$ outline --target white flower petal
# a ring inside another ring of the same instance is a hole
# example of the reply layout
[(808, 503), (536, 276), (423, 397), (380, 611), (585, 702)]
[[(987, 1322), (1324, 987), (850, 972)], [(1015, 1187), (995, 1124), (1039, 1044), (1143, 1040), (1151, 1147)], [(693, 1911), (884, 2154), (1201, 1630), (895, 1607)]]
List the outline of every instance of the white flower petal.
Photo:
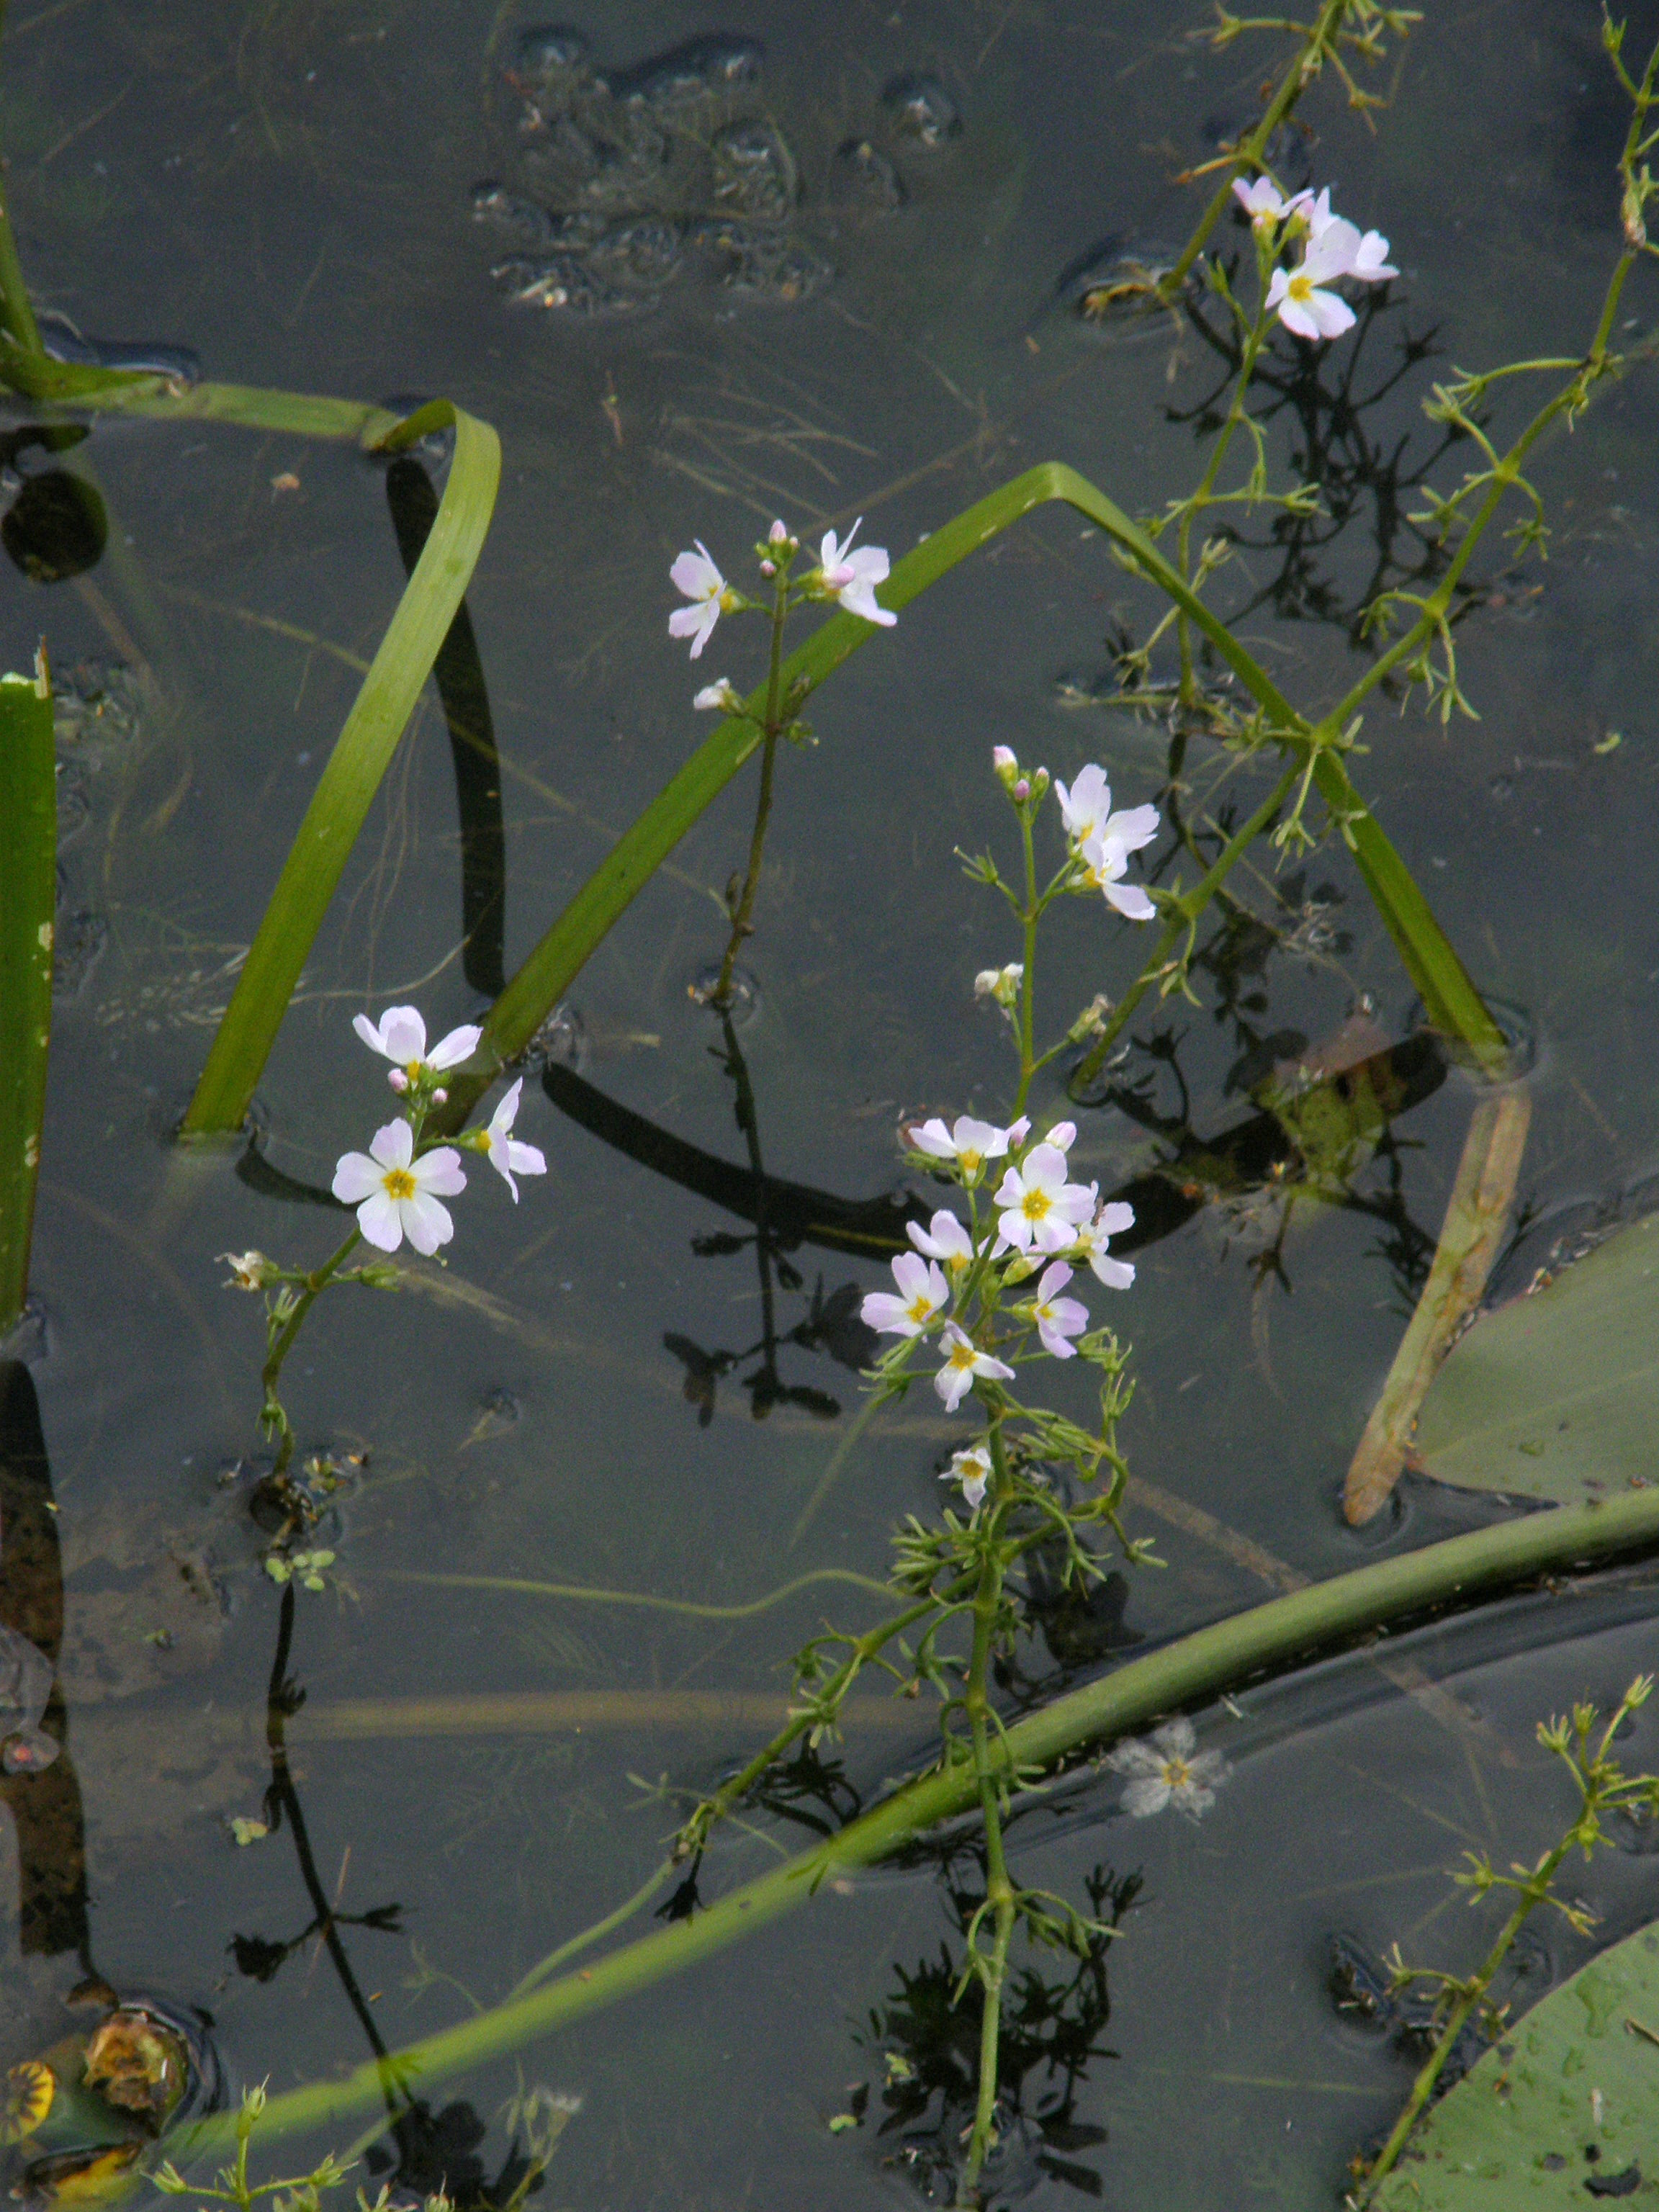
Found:
[(434, 1070), (444, 1070), (459, 1065), (471, 1055), (483, 1033), (480, 1026), (463, 1024), (452, 1030), (425, 1055), (426, 1064)]
[(439, 1200), (422, 1189), (414, 1198), (399, 1201), (404, 1227), (412, 1248), (427, 1256), (453, 1237), (453, 1218)]
[(384, 1170), (373, 1159), (362, 1152), (349, 1152), (339, 1158), (331, 1188), (334, 1195), (347, 1205), (356, 1205), (380, 1186)]
[(1133, 1818), (1145, 1818), (1158, 1813), (1169, 1803), (1171, 1794), (1170, 1784), (1159, 1775), (1132, 1781), (1124, 1790), (1122, 1802), (1124, 1808)]
[(381, 1188), (368, 1198), (357, 1209), (358, 1225), (364, 1237), (379, 1249), (390, 1253), (398, 1250), (403, 1240), (403, 1221), (398, 1204)]
[(427, 1153), (413, 1163), (410, 1171), (420, 1190), (446, 1195), (457, 1194), (466, 1188), (466, 1176), (461, 1167), (459, 1154), (453, 1147), (444, 1146)]
[(410, 1006), (388, 1008), (380, 1025), (380, 1049), (395, 1062), (403, 1065), (423, 1060), (426, 1051), (426, 1024), (418, 1010)]
[(413, 1133), (410, 1122), (400, 1118), (380, 1127), (371, 1139), (369, 1150), (374, 1160), (386, 1169), (406, 1168), (410, 1165), (413, 1146)]

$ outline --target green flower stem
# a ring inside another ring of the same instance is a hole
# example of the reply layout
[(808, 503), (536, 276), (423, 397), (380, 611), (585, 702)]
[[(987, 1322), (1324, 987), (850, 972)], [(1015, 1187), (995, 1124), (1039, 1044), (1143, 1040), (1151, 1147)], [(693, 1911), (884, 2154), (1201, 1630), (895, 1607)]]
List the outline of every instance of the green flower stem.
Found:
[(322, 1267), (302, 1278), (302, 1287), (289, 1315), (270, 1341), (261, 1378), (264, 1392), (263, 1422), (281, 1437), (274, 1474), (279, 1478), (285, 1471), (293, 1452), (293, 1431), (276, 1390), (284, 1362), (313, 1306), (362, 1238), (362, 1232), (356, 1227)]
[[(1178, 530), (1178, 567), (1182, 576), (1191, 581), (1190, 537), (1194, 518), (1210, 501), (1218, 474), (1236, 431), (1244, 419), (1246, 394), (1269, 325), (1265, 307), (1259, 307), (1255, 322), (1248, 333), (1227, 417), (1215, 440), (1207, 466), (1195, 491), (1182, 502)], [(1177, 618), (1181, 704), (1188, 708), (1196, 703), (1190, 624), (1183, 612)], [(1265, 301), (1267, 280), (1267, 255), (1258, 248), (1259, 290)]]
[(1020, 1076), (1011, 1119), (1017, 1119), (1025, 1112), (1030, 1089), (1037, 1066), (1034, 1046), (1035, 970), (1037, 927), (1042, 908), (1037, 892), (1032, 812), (1030, 805), (1021, 805), (1019, 813), (1025, 881), (1025, 904), (1018, 910), (1023, 933), (1022, 970), (1018, 1038), (1020, 1057)]
[(1224, 169), (1214, 194), (1172, 268), (1161, 278), (1158, 290), (1166, 303), (1176, 298), (1200, 252), (1228, 208), (1234, 180), (1246, 170), (1262, 166), (1265, 149), (1279, 125), (1287, 118), (1319, 67), (1321, 59), (1340, 29), (1351, 0), (1326, 0), (1255, 128), (1240, 143)]
[(772, 799), (777, 744), (782, 723), (782, 638), (790, 601), (787, 563), (775, 579), (763, 728), (763, 745), (759, 791), (744, 883), (732, 919), (732, 927), (711, 1003), (722, 1011), (729, 1007), (734, 968), (739, 948), (751, 930)]
[[(1364, 1567), (1218, 1622), (1064, 1696), (1010, 1728), (990, 1753), (1000, 1771), (1049, 1765), (1091, 1744), (1116, 1738), (1162, 1714), (1212, 1699), (1231, 1686), (1407, 1614), (1546, 1573), (1578, 1568), (1659, 1543), (1659, 1489), (1644, 1489), (1592, 1507), (1540, 1511)], [(504, 2055), (714, 1955), (810, 1900), (830, 1875), (876, 1863), (921, 1832), (971, 1808), (978, 1799), (977, 1778), (965, 1761), (920, 1777), (825, 1842), (732, 1891), (688, 1921), (668, 1924), (602, 1958), (584, 1974), (568, 1975), (404, 2048), (389, 2061), (414, 2093)], [(271, 2099), (263, 2125), (275, 2134), (330, 2126), (380, 2102), (382, 2069), (371, 2063), (344, 2076), (318, 2081)], [(234, 2120), (216, 2115), (179, 2137), (191, 2155), (224, 2154), (232, 2143)]]
[[(1001, 2005), (1015, 1912), (1015, 1892), (1008, 1873), (1001, 1826), (1001, 1808), (1006, 1782), (1006, 1771), (993, 1756), (988, 1677), (1005, 1572), (999, 1513), (993, 1509), (974, 1606), (974, 1636), (964, 1701), (970, 1728), (972, 1765), (986, 1838), (987, 1892), (985, 1903), (994, 1919), (989, 1958), (978, 1954), (977, 1933), (972, 1937), (983, 1997), (975, 2118), (957, 2193), (957, 2204), (970, 2209), (979, 2204), (978, 2180), (994, 2140)], [(1006, 1493), (1008, 1478), (1000, 1422), (993, 1422), (989, 1433), (997, 1490)]]
[(1223, 849), (1205, 876), (1190, 890), (1169, 901), (1166, 920), (1153, 952), (1128, 992), (1109, 1018), (1072, 1079), (1073, 1089), (1093, 1081), (1098, 1075), (1109, 1051), (1153, 981), (1167, 970), (1176, 944), (1184, 936), (1190, 937), (1201, 914), (1248, 848), (1271, 823), (1302, 774), (1302, 763), (1293, 759), (1273, 788)]

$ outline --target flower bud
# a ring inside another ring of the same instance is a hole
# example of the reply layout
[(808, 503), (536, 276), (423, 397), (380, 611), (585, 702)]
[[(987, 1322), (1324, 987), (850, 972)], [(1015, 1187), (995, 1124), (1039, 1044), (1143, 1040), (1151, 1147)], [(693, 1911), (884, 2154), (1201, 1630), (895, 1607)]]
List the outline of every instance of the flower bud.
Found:
[(223, 1286), (234, 1287), (251, 1292), (258, 1291), (278, 1276), (278, 1266), (255, 1248), (240, 1255), (227, 1252), (217, 1256), (222, 1263), (230, 1266), (234, 1273)]
[(775, 545), (781, 545), (788, 542), (788, 532), (781, 519), (774, 520), (769, 531), (769, 542)]
[(696, 711), (722, 711), (731, 715), (743, 712), (743, 702), (728, 679), (722, 678), (700, 690), (694, 696), (692, 705)]
[(434, 1103), (441, 1106), (447, 1103), (449, 1094), (446, 1088), (440, 1086), (434, 1091), (433, 1098)]
[(1019, 775), (1018, 761), (1012, 749), (1000, 744), (993, 748), (992, 757), (994, 773), (1006, 789), (1012, 790), (1015, 780)]
[(1011, 1015), (1017, 1003), (1023, 981), (1024, 964), (1014, 963), (1002, 968), (982, 970), (976, 975), (974, 988), (975, 999), (991, 998), (1005, 1012)]
[(1036, 796), (1040, 799), (1045, 795), (1049, 789), (1052, 779), (1047, 767), (1038, 767), (1031, 781)]
[(761, 562), (759, 565), (762, 576), (769, 580), (777, 574), (776, 564), (772, 561), (768, 559)]
[(401, 1067), (394, 1066), (388, 1071), (386, 1079), (390, 1086), (398, 1094), (405, 1093), (410, 1086), (410, 1079), (405, 1071)]
[(1021, 776), (1013, 781), (1011, 787), (1011, 794), (1015, 800), (1022, 804), (1027, 800), (1030, 794), (1030, 783), (1027, 778)]

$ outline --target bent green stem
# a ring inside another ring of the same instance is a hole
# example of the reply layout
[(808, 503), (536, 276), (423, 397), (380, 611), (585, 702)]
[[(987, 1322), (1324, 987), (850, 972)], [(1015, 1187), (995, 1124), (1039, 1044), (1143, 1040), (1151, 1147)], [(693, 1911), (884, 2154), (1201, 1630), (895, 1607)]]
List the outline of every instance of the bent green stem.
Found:
[[(1218, 1622), (1076, 1690), (1011, 1727), (989, 1753), (999, 1772), (1049, 1766), (1090, 1744), (1114, 1739), (1161, 1715), (1210, 1700), (1235, 1684), (1407, 1614), (1547, 1572), (1581, 1566), (1659, 1543), (1659, 1489), (1626, 1493), (1601, 1505), (1540, 1512), (1379, 1562)], [(426, 2087), (515, 2050), (714, 1954), (809, 1901), (832, 1875), (874, 1864), (937, 1822), (961, 1815), (978, 1801), (977, 1778), (964, 1760), (918, 1778), (827, 1840), (733, 1890), (689, 1920), (670, 1923), (603, 1958), (582, 1974), (568, 1975), (394, 2053), (399, 2080)], [(264, 2124), (276, 2134), (328, 2125), (379, 2103), (383, 2075), (376, 2064), (318, 2081), (271, 2099)], [(222, 2114), (205, 2120), (179, 2138), (188, 2155), (223, 2154), (231, 2145), (234, 2123)]]

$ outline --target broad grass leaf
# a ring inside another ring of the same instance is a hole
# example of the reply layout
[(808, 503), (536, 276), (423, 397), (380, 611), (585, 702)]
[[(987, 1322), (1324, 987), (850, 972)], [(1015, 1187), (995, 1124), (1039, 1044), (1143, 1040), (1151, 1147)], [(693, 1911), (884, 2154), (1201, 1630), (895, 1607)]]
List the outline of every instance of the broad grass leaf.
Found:
[(1659, 1477), (1659, 1215), (1626, 1227), (1534, 1295), (1517, 1299), (1480, 1319), (1452, 1350), (1427, 1393), (1414, 1442), (1427, 1473), (1449, 1484), (1574, 1504), (1590, 1504)]

